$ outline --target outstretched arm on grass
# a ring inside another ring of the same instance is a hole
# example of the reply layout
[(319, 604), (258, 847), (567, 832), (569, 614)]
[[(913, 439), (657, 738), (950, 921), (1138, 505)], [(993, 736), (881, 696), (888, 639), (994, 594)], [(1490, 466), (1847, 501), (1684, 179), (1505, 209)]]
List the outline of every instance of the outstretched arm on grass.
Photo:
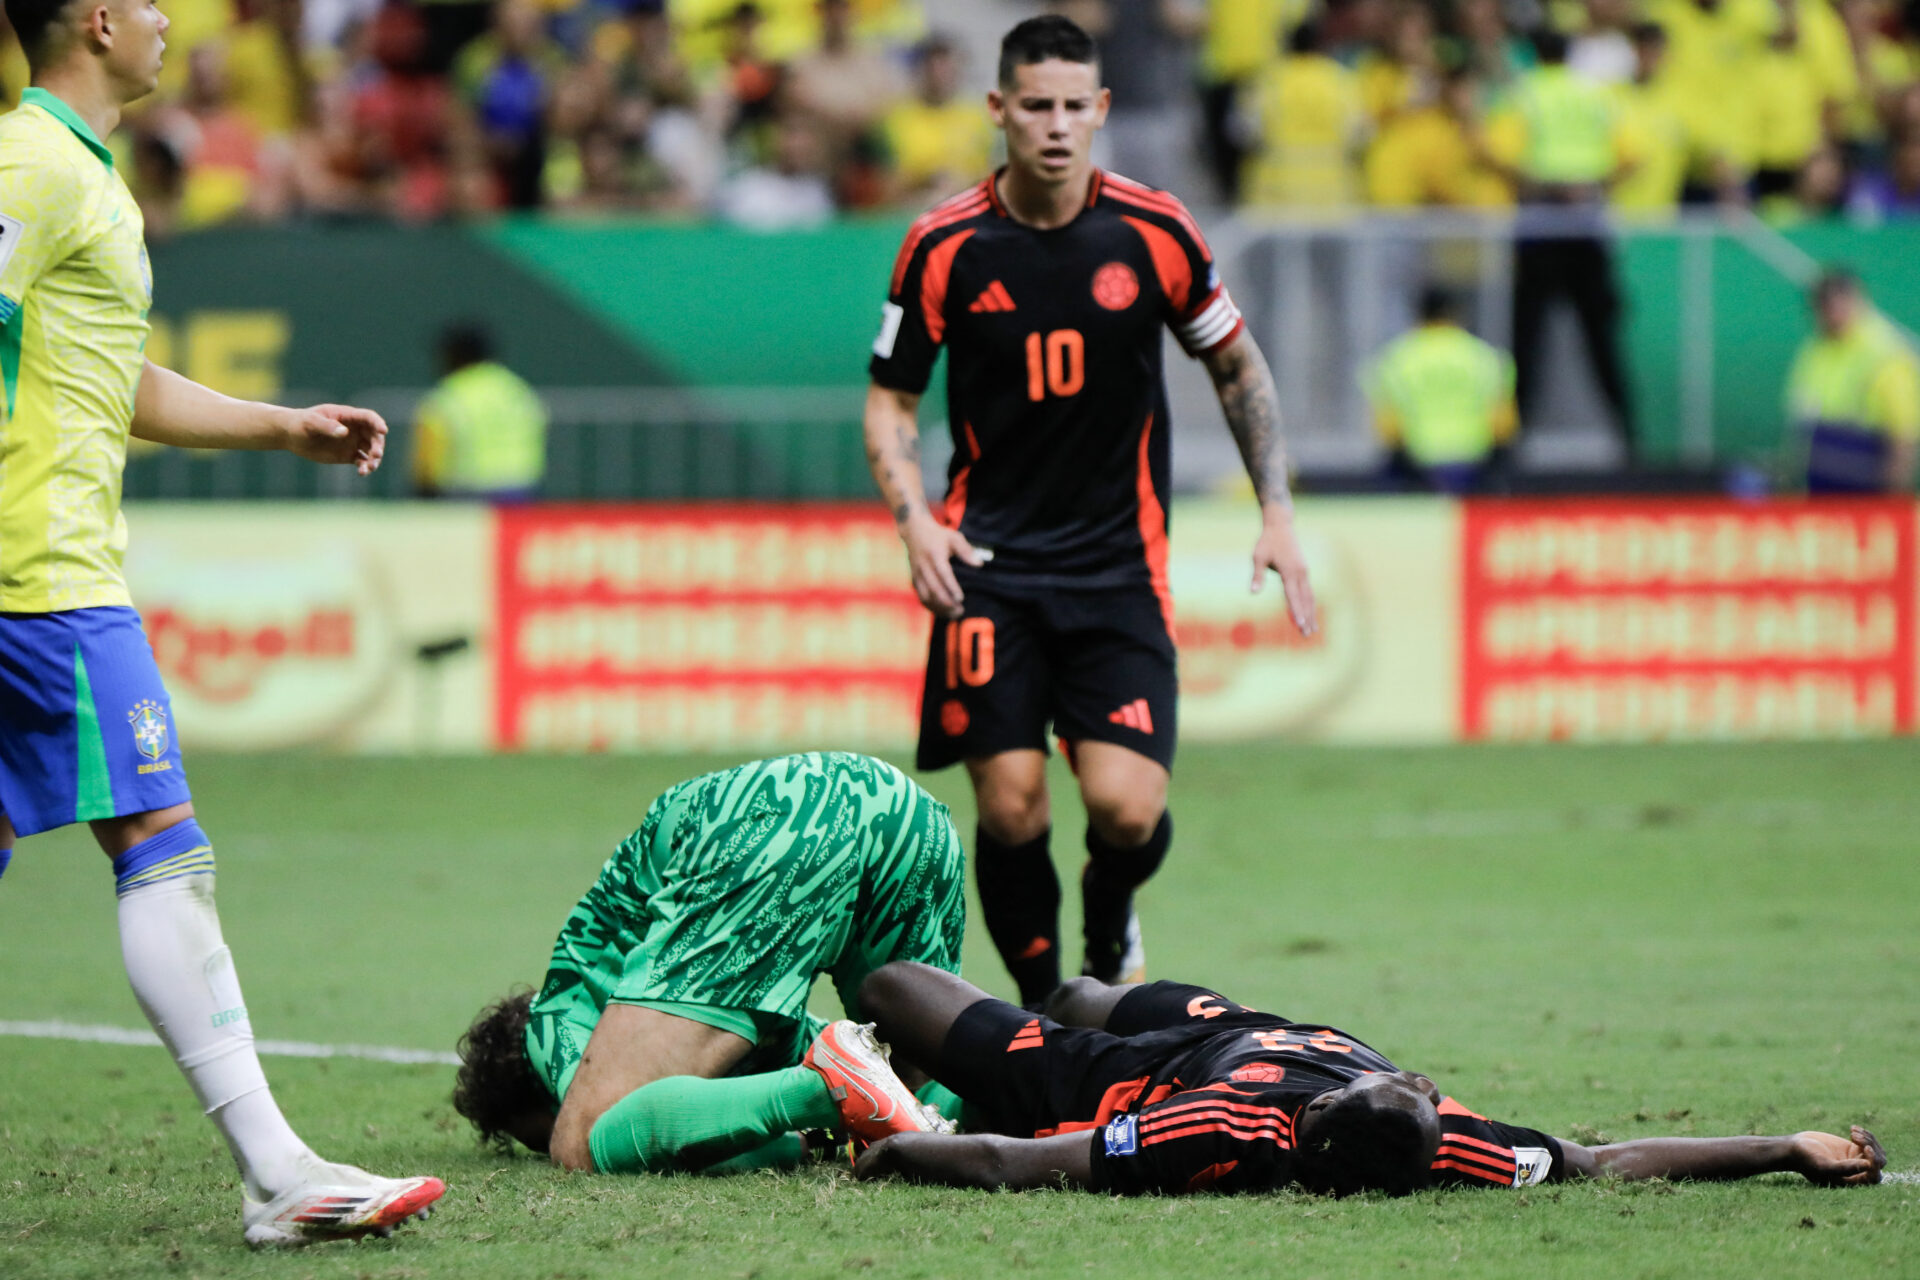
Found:
[(854, 1177), (864, 1180), (898, 1176), (910, 1182), (978, 1189), (1022, 1190), (1048, 1186), (1086, 1187), (1091, 1181), (1091, 1135), (1084, 1131), (1037, 1139), (1021, 1139), (988, 1134), (954, 1135), (907, 1133), (893, 1135), (867, 1148), (856, 1161)]
[(1848, 1137), (1808, 1130), (1794, 1135), (1711, 1138), (1649, 1138), (1588, 1148), (1564, 1139), (1559, 1140), (1574, 1175), (1589, 1177), (1614, 1177), (1629, 1181), (1659, 1178), (1674, 1180), (1732, 1180), (1773, 1172), (1798, 1172), (1817, 1185), (1836, 1186), (1866, 1185), (1879, 1182), (1887, 1157), (1878, 1140), (1864, 1127), (1852, 1126)]

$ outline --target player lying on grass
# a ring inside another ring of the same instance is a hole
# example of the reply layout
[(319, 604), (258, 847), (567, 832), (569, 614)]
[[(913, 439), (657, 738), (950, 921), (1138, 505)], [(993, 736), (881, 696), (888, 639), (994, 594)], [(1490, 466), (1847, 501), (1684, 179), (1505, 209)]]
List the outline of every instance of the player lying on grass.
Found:
[(970, 1187), (1026, 1188), (1059, 1183), (1118, 1193), (1262, 1190), (1291, 1185), (1338, 1195), (1369, 1189), (1400, 1195), (1428, 1186), (1521, 1187), (1579, 1177), (1731, 1179), (1771, 1172), (1797, 1172), (1824, 1186), (1876, 1183), (1887, 1160), (1874, 1135), (1855, 1125), (1848, 1138), (1810, 1131), (1784, 1137), (1652, 1138), (1592, 1147), (1484, 1118), (1446, 1096), (1424, 1075), (1402, 1071), (1368, 1045), (1337, 1029), (1252, 1011), (1201, 987), (1169, 982), (1110, 988), (1082, 978), (1059, 989), (1041, 1018), (989, 996), (951, 974), (909, 963), (877, 969), (862, 989), (861, 1001), (901, 1057), (923, 1068), (964, 1099), (968, 1134), (904, 1133), (876, 1142), (858, 1160), (855, 1174)]
[[(680, 783), (654, 801), (639, 829), (621, 843), (559, 933), (539, 995), (513, 995), (483, 1010), (463, 1039), (454, 1106), (491, 1142), (515, 1139), (570, 1169), (627, 1172), (704, 1168), (738, 1158), (737, 1167), (794, 1164), (805, 1154), (798, 1132), (842, 1126), (840, 1095), (848, 1097), (849, 1126), (868, 1137), (937, 1123), (895, 1080), (866, 1029), (844, 1021), (827, 1027), (806, 1011), (815, 976), (829, 973), (849, 1014), (863, 1016), (857, 994), (869, 973), (891, 960), (915, 960), (933, 972), (958, 970), (965, 920), (963, 851), (945, 808), (891, 765), (859, 755), (815, 753), (759, 761)], [(895, 1088), (893, 1097), (861, 1095), (867, 1075)]]

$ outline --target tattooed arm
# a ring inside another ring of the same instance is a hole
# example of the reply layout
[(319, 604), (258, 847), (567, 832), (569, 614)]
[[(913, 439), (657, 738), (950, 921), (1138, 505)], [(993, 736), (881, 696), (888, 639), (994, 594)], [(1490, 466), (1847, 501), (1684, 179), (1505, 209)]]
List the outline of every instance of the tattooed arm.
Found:
[(1251, 480), (1262, 514), (1262, 532), (1254, 547), (1252, 591), (1261, 591), (1268, 568), (1279, 573), (1292, 620), (1303, 635), (1312, 635), (1317, 627), (1316, 607), (1308, 571), (1293, 525), (1293, 508), (1282, 441), (1276, 388), (1266, 360), (1251, 335), (1244, 331), (1232, 341), (1202, 357)]
[(951, 568), (954, 555), (973, 566), (983, 563), (980, 554), (958, 530), (942, 526), (929, 509), (920, 470), (920, 450), (917, 423), (919, 396), (875, 385), (869, 387), (863, 422), (867, 458), (873, 478), (893, 516), (896, 530), (907, 548), (914, 590), (926, 608), (942, 617), (957, 617), (963, 610), (964, 595)]

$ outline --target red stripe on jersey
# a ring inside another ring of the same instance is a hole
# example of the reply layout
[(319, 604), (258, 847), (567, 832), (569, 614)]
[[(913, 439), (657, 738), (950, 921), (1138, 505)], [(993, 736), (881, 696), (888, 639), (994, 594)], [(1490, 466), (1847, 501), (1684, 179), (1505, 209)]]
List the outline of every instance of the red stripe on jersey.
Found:
[(1195, 1090), (1192, 1095), (1183, 1097), (1165, 1107), (1144, 1122), (1149, 1127), (1171, 1117), (1176, 1117), (1189, 1111), (1216, 1109), (1230, 1110), (1261, 1118), (1277, 1115), (1284, 1117), (1286, 1113), (1281, 1109), (1270, 1104), (1232, 1101), (1212, 1095), (1217, 1091), (1228, 1093), (1230, 1097), (1242, 1096), (1228, 1085), (1213, 1085), (1204, 1090)]
[(1137, 517), (1145, 558), (1154, 592), (1158, 599), (1170, 639), (1176, 635), (1169, 572), (1169, 552), (1165, 511), (1153, 486), (1149, 447), (1154, 418), (1150, 415), (1141, 435), (1137, 470)]
[(1288, 1137), (1275, 1130), (1265, 1128), (1252, 1130), (1230, 1123), (1217, 1121), (1210, 1123), (1198, 1123), (1185, 1127), (1142, 1135), (1140, 1139), (1142, 1147), (1204, 1134), (1220, 1133), (1236, 1140), (1249, 1142), (1264, 1141), (1270, 1142), (1283, 1149), (1292, 1149)]
[(1123, 219), (1140, 234), (1149, 251), (1161, 288), (1176, 316), (1183, 320), (1189, 319), (1189, 304), (1194, 282), (1189, 258), (1170, 232), (1142, 219), (1123, 214)]
[(1103, 194), (1174, 218), (1192, 238), (1201, 255), (1202, 260), (1209, 263), (1213, 261), (1210, 249), (1200, 228), (1182, 202), (1170, 193), (1160, 192), (1117, 174), (1108, 174)]
[(943, 340), (945, 325), (944, 310), (953, 260), (959, 250), (975, 231), (970, 228), (943, 241), (928, 254), (921, 278), (920, 298), (925, 326), (932, 341), (937, 345)]
[(1177, 1109), (1165, 1109), (1140, 1125), (1142, 1133), (1183, 1125), (1196, 1119), (1217, 1118), (1230, 1120), (1253, 1127), (1275, 1126), (1290, 1131), (1292, 1123), (1283, 1110), (1270, 1106), (1224, 1103), (1214, 1098)]
[(1120, 1082), (1108, 1087), (1097, 1106), (1093, 1118), (1089, 1120), (1066, 1122), (1054, 1127), (1037, 1130), (1033, 1136), (1037, 1138), (1063, 1133), (1084, 1131), (1101, 1127), (1115, 1116), (1129, 1110), (1137, 1100), (1142, 1107), (1153, 1105), (1173, 1093), (1173, 1085), (1162, 1085), (1140, 1097), (1151, 1077), (1141, 1077), (1136, 1079)]
[(1142, 1135), (1161, 1135), (1206, 1121), (1215, 1121), (1253, 1133), (1270, 1134), (1281, 1140), (1291, 1139), (1292, 1135), (1291, 1123), (1284, 1114), (1273, 1110), (1264, 1116), (1251, 1116), (1229, 1112), (1216, 1108), (1204, 1108), (1183, 1112), (1178, 1115), (1156, 1117), (1155, 1123), (1140, 1125)]
[(1437, 1113), (1442, 1116), (1457, 1115), (1485, 1121), (1486, 1117), (1469, 1109), (1449, 1096), (1442, 1098), (1437, 1108)]
[(978, 460), (981, 451), (971, 424), (963, 421), (962, 425), (965, 442), (969, 450), (969, 460), (956, 474), (950, 486), (939, 515), (943, 523), (951, 529), (959, 529), (966, 508), (968, 497), (968, 484), (972, 463)]
[(1437, 1152), (1439, 1157), (1452, 1157), (1472, 1161), (1484, 1166), (1503, 1170), (1510, 1175), (1516, 1167), (1516, 1162), (1508, 1156), (1488, 1154), (1453, 1144), (1443, 1140)]
[(1455, 1133), (1443, 1133), (1442, 1144), (1453, 1143), (1469, 1147), (1479, 1148), (1509, 1162), (1512, 1160), (1513, 1154), (1510, 1147), (1488, 1142), (1465, 1134)]
[(913, 256), (925, 239), (935, 231), (982, 212), (990, 206), (984, 187), (978, 185), (935, 206), (912, 224), (896, 259), (889, 292), (897, 296), (903, 286)]
[(1184, 1189), (1188, 1192), (1195, 1192), (1211, 1186), (1238, 1167), (1238, 1160), (1214, 1164), (1194, 1175)]
[(1430, 1167), (1434, 1170), (1450, 1169), (1482, 1179), (1495, 1185), (1510, 1186), (1512, 1182), (1511, 1175), (1503, 1177), (1486, 1169), (1459, 1163), (1448, 1159), (1439, 1159)]

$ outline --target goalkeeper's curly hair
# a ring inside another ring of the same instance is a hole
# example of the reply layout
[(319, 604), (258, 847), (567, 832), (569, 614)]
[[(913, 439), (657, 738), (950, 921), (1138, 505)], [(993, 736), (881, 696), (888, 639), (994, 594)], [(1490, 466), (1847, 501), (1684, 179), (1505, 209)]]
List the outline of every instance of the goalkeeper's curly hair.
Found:
[(525, 1038), (533, 992), (523, 988), (484, 1008), (458, 1042), (457, 1051), (461, 1061), (452, 1098), (454, 1109), (473, 1124), (481, 1141), (504, 1153), (512, 1149), (513, 1137), (508, 1126), (517, 1118), (540, 1110), (552, 1111), (553, 1100), (527, 1058)]

